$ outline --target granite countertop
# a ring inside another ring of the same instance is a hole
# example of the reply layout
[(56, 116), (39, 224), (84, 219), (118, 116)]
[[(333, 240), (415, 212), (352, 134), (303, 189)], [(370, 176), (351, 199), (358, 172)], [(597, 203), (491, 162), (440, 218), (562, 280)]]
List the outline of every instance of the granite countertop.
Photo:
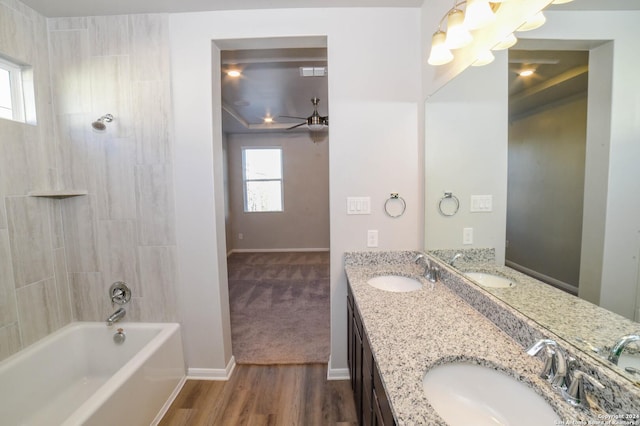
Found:
[[(433, 255), (445, 261), (451, 258), (457, 252), (463, 253), (463, 257), (456, 261), (456, 270), (460, 272), (484, 272), (507, 278), (515, 283), (515, 288), (484, 288), (490, 293), (559, 336), (586, 353), (590, 353), (596, 359), (634, 382), (640, 382), (640, 377), (625, 372), (621, 369), (608, 363), (606, 359), (606, 348), (612, 346), (618, 338), (625, 335), (638, 333), (638, 324), (628, 319), (522, 273), (506, 266), (496, 266), (492, 249), (475, 249), (470, 251), (460, 250), (434, 250)], [(599, 353), (595, 354), (594, 349), (598, 349)]]
[[(345, 270), (367, 335), (398, 425), (437, 424), (446, 424), (431, 407), (422, 388), (423, 375), (431, 368), (440, 364), (461, 361), (473, 362), (502, 370), (528, 385), (545, 398), (567, 425), (569, 421), (594, 419), (593, 415), (582, 409), (571, 407), (538, 375), (542, 368), (542, 360), (527, 355), (524, 348), (440, 281), (433, 286), (422, 277), (423, 268), (413, 264), (413, 258), (419, 252), (393, 252), (389, 253), (346, 253), (345, 258)], [(422, 290), (403, 293), (394, 293), (376, 289), (365, 283), (370, 277), (386, 274), (395, 274), (413, 277), (423, 282)]]

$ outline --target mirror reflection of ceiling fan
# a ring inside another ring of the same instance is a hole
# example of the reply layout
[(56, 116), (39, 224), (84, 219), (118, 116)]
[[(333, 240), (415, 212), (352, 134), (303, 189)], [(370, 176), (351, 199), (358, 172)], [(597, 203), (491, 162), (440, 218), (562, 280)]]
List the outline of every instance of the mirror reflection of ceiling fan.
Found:
[(311, 99), (311, 101), (314, 107), (313, 113), (308, 117), (301, 117), (281, 115), (280, 117), (299, 119), (305, 121), (301, 123), (288, 128), (285, 130), (291, 130), (299, 127), (305, 125), (312, 131), (320, 131), (329, 126), (328, 116), (320, 116), (317, 109), (320, 99), (315, 97)]

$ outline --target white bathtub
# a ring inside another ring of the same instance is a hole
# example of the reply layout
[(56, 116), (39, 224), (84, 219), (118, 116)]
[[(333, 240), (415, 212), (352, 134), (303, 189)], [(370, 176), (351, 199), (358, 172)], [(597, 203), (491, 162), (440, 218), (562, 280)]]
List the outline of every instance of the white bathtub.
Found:
[[(118, 323), (108, 328), (104, 323), (76, 322), (67, 326), (0, 363), (0, 424), (5, 426), (24, 425), (34, 426), (71, 425), (150, 425), (184, 382), (185, 372), (179, 324), (169, 323)], [(126, 333), (126, 341), (120, 345), (114, 344), (113, 335), (120, 326)]]

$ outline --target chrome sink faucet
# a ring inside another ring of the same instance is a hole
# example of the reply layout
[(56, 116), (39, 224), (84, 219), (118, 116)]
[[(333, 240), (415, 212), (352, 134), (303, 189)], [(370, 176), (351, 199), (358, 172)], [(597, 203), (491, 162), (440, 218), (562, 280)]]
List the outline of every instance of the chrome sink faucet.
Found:
[(449, 265), (454, 266), (455, 261), (464, 255), (461, 253), (456, 253), (449, 262)]
[(620, 356), (628, 344), (633, 342), (640, 341), (640, 335), (625, 335), (620, 338), (609, 351), (608, 360), (617, 365), (619, 360)]
[(536, 356), (540, 351), (545, 350), (545, 364), (541, 373), (540, 372), (540, 377), (551, 381), (552, 386), (559, 388), (568, 387), (569, 378), (567, 375), (567, 363), (566, 358), (563, 352), (554, 340), (548, 339), (540, 339), (527, 349), (527, 354), (531, 356)]
[(414, 258), (414, 263), (419, 264), (420, 260), (424, 260), (425, 268), (423, 276), (432, 283), (438, 282), (440, 272), (438, 266), (433, 264), (430, 259), (423, 254), (419, 254)]
[(531, 356), (537, 355), (540, 351), (545, 350), (546, 356), (544, 370), (540, 373), (540, 377), (549, 380), (553, 388), (559, 390), (565, 401), (575, 406), (589, 407), (584, 387), (584, 382), (588, 381), (592, 384), (594, 388), (604, 389), (604, 386), (597, 380), (586, 373), (576, 368), (577, 361), (572, 358), (567, 359), (563, 351), (554, 340), (548, 339), (540, 339), (527, 349), (527, 354)]

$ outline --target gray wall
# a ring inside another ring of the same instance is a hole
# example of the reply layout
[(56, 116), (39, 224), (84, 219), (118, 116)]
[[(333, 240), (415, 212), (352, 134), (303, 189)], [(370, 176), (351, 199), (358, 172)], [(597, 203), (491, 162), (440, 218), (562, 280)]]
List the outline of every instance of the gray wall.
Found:
[(511, 123), (509, 129), (507, 236), (506, 260), (553, 278), (577, 288), (579, 283), (585, 162), (587, 101), (586, 96), (579, 99), (549, 108)]
[(37, 126), (0, 119), (0, 360), (71, 321), (72, 311), (65, 262), (65, 241), (62, 234), (61, 201), (26, 196), (28, 191), (52, 185), (56, 172), (53, 134), (54, 129), (49, 76), (46, 23), (44, 18), (19, 2), (2, 0), (0, 4), (0, 53), (33, 66), (35, 79)]
[[(230, 237), (227, 241), (227, 248), (236, 250), (269, 249), (329, 249), (329, 139), (314, 144), (307, 133), (287, 133), (253, 135), (245, 134), (229, 135), (228, 142), (229, 197), (231, 208), (231, 228)], [(281, 147), (283, 151), (284, 212), (244, 213), (242, 162), (242, 147)], [(243, 239), (239, 239), (238, 233), (243, 233)]]

